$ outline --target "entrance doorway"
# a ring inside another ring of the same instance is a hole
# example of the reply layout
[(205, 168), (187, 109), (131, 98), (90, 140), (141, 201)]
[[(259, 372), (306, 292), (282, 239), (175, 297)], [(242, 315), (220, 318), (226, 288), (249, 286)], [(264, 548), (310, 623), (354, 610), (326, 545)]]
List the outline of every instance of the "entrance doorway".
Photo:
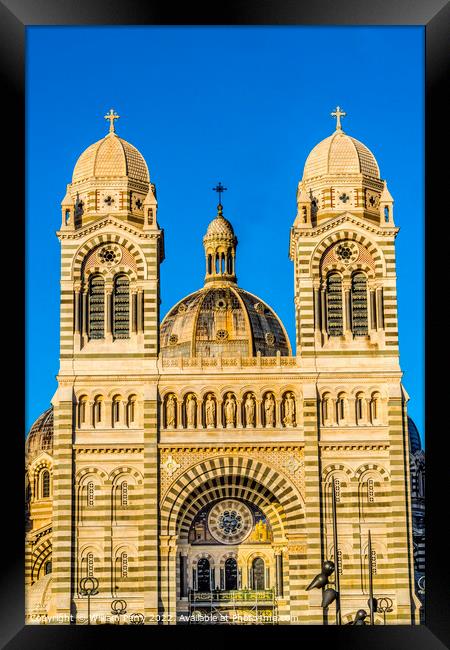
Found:
[(237, 575), (238, 577), (237, 567), (237, 563), (236, 559), (232, 558), (228, 558), (225, 562), (225, 590), (237, 590), (238, 586), (238, 582)]

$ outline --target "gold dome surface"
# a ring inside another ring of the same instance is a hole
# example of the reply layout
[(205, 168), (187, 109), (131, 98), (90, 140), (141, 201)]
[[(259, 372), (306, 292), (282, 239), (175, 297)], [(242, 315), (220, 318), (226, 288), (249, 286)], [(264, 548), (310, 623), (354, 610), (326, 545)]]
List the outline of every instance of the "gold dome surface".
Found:
[(150, 182), (147, 165), (141, 153), (132, 145), (118, 136), (115, 132), (110, 132), (105, 137), (89, 146), (80, 156), (74, 168), (72, 182), (73, 184), (94, 178), (103, 179), (127, 177), (141, 184)]
[(303, 175), (303, 180), (325, 175), (344, 174), (361, 174), (379, 179), (380, 173), (378, 165), (374, 155), (364, 144), (339, 129), (316, 145), (311, 151), (306, 160)]
[(231, 224), (224, 216), (218, 216), (210, 222), (207, 229), (205, 237), (218, 235), (223, 236), (234, 237), (234, 232), (233, 228)]
[(264, 356), (276, 356), (278, 349), (282, 356), (291, 356), (291, 348), (287, 334), (280, 320), (273, 310), (258, 297), (238, 287), (233, 283), (225, 283), (221, 285), (209, 285), (191, 294), (175, 305), (164, 318), (161, 327), (161, 352), (164, 357), (235, 357), (239, 355), (244, 357), (255, 356), (258, 351)]

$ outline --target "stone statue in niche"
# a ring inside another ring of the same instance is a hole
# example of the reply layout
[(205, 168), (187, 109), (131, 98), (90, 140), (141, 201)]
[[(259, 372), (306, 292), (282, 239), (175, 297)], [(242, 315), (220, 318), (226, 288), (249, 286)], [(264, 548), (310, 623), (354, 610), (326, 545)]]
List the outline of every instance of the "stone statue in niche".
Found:
[(255, 424), (255, 403), (253, 394), (249, 393), (247, 396), (245, 402), (245, 407), (246, 427), (253, 427)]
[(284, 416), (283, 421), (286, 426), (295, 426), (295, 402), (292, 393), (288, 393), (285, 398), (284, 405)]
[(226, 424), (227, 428), (230, 428), (235, 426), (236, 407), (236, 403), (232, 393), (228, 393), (227, 396), (224, 407)]
[(273, 427), (275, 424), (275, 401), (273, 396), (270, 392), (266, 397), (264, 402), (265, 420), (266, 427)]
[(175, 427), (175, 418), (176, 404), (174, 396), (170, 394), (167, 400), (166, 407), (166, 427)]
[(207, 397), (205, 404), (205, 410), (206, 424), (207, 428), (215, 428), (215, 413), (216, 407), (215, 402), (210, 393)]
[(186, 410), (187, 428), (195, 428), (196, 410), (196, 401), (193, 395), (191, 393), (187, 398), (186, 406)]

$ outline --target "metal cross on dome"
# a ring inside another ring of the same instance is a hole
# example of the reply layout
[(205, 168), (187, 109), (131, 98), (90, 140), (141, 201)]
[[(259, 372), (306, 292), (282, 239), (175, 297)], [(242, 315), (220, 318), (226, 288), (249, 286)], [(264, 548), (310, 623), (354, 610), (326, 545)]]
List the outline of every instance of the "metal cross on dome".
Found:
[(343, 111), (341, 109), (338, 105), (335, 110), (330, 114), (331, 116), (336, 117), (336, 130), (342, 130), (340, 118), (346, 116), (346, 113)]
[(120, 118), (120, 116), (111, 108), (109, 112), (103, 118), (110, 121), (110, 125), (109, 132), (115, 132), (115, 127), (114, 122), (115, 120)]
[(214, 189), (212, 190), (218, 192), (219, 196), (219, 203), (221, 206), (221, 195), (225, 190), (226, 192), (227, 188), (222, 186), (221, 182), (219, 181), (216, 187), (211, 189)]

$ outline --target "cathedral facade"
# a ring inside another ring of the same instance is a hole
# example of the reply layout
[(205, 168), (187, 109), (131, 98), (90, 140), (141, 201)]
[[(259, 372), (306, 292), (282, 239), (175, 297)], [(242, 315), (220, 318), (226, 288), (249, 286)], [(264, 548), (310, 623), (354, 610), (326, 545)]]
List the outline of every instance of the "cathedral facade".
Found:
[[(356, 611), (367, 606), (371, 570), (374, 597), (392, 599), (387, 624), (412, 624), (419, 620), (414, 578), (407, 402), (399, 362), (396, 295), (395, 226), (392, 199), (371, 150), (342, 130), (340, 109), (335, 110), (336, 131), (312, 148), (297, 189), (297, 213), (290, 231), (290, 256), (294, 267), (295, 353), (282, 322), (266, 301), (237, 285), (237, 237), (220, 201), (204, 236), (205, 285), (179, 301), (160, 323), (160, 265), (164, 259), (164, 233), (158, 222), (156, 190), (141, 152), (117, 135), (113, 110), (108, 115), (110, 133), (81, 153), (62, 202), (61, 257), (60, 366), (52, 406), (34, 423), (26, 442), (26, 615), (28, 623), (105, 621), (122, 607), (115, 620), (126, 623), (128, 615), (147, 624), (174, 624), (186, 621), (243, 622), (256, 615), (258, 622), (305, 624), (334, 623), (331, 605), (328, 612), (321, 608), (322, 590), (305, 590), (325, 560), (337, 558), (342, 623), (352, 621)], [(333, 542), (332, 489), (336, 514), (337, 550)]]

